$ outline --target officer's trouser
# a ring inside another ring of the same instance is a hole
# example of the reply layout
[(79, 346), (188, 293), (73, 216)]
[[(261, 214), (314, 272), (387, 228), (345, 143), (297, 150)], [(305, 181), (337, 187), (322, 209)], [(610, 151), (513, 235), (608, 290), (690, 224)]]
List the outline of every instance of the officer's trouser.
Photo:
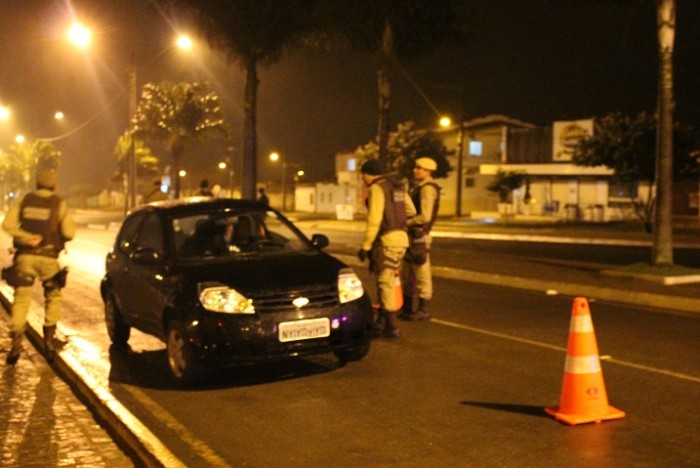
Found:
[(402, 247), (382, 247), (383, 258), (381, 268), (377, 278), (380, 304), (381, 308), (388, 312), (397, 312), (401, 307), (394, 292), (395, 282), (395, 273), (400, 268), (402, 260), (405, 254), (406, 248)]
[[(16, 257), (15, 262), (20, 273), (41, 281), (44, 288), (45, 308), (44, 326), (51, 326), (56, 324), (60, 318), (61, 296), (61, 289), (50, 280), (60, 271), (60, 267), (56, 259), (46, 256), (23, 254)], [(33, 286), (17, 286), (14, 292), (14, 301), (12, 306), (11, 331), (17, 333), (24, 331), (27, 321), (27, 317), (33, 293)]]
[[(425, 263), (421, 265), (414, 264), (409, 261), (404, 261), (402, 268), (402, 284), (404, 288), (404, 294), (407, 296), (417, 296), (423, 299), (428, 300), (432, 299), (433, 291), (431, 264), (430, 254), (431, 240), (430, 236), (426, 236), (426, 247), (428, 248), (427, 259)], [(415, 280), (415, 290), (410, 289), (412, 284)]]

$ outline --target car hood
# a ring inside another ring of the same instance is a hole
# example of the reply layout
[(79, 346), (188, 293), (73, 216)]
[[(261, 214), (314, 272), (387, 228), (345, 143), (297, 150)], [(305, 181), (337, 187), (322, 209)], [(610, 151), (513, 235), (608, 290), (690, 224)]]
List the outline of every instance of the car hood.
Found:
[(244, 256), (236, 257), (226, 261), (218, 262), (199, 263), (195, 265), (179, 265), (186, 282), (192, 285), (203, 282), (218, 282), (242, 291), (291, 289), (313, 285), (320, 285), (336, 283), (339, 270), (347, 266), (335, 258), (322, 252), (312, 251), (312, 252), (277, 255)]

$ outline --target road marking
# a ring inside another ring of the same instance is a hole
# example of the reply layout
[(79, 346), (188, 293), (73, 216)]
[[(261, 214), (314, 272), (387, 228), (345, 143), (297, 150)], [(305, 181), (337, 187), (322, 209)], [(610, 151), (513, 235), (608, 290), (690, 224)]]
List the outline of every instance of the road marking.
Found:
[(126, 390), (161, 422), (169, 429), (173, 430), (181, 440), (187, 444), (191, 449), (207, 462), (208, 466), (223, 467), (227, 467), (232, 466), (216, 454), (207, 444), (196, 437), (173, 416), (141, 390), (129, 385), (123, 385), (122, 388)]
[[(533, 340), (526, 339), (514, 336), (465, 325), (444, 320), (432, 318), (430, 323), (435, 323), (446, 326), (459, 329), (516, 342), (562, 352), (567, 352), (566, 348), (561, 347)], [(690, 375), (657, 368), (627, 361), (619, 360), (605, 355), (605, 361), (618, 365), (663, 375), (683, 380), (700, 383), (700, 377)]]

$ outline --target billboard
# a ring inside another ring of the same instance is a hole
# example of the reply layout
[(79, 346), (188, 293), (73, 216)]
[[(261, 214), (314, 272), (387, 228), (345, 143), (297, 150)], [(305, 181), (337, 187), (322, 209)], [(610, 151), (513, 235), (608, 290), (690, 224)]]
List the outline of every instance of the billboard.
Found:
[(553, 123), (553, 129), (552, 133), (553, 141), (553, 151), (552, 160), (556, 162), (563, 161), (572, 161), (573, 149), (578, 143), (583, 136), (593, 135), (594, 127), (593, 119), (584, 119), (586, 120), (566, 121), (557, 121)]

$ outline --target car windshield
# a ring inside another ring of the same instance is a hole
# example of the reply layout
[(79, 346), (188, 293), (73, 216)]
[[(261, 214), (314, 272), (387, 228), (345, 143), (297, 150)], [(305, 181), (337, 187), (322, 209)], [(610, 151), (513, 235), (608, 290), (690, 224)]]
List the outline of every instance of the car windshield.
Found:
[(272, 211), (258, 210), (233, 211), (228, 210), (213, 212), (192, 214), (171, 219), (175, 255), (181, 259), (197, 259), (244, 255), (268, 255), (313, 250), (311, 244), (292, 227), (290, 223)]

